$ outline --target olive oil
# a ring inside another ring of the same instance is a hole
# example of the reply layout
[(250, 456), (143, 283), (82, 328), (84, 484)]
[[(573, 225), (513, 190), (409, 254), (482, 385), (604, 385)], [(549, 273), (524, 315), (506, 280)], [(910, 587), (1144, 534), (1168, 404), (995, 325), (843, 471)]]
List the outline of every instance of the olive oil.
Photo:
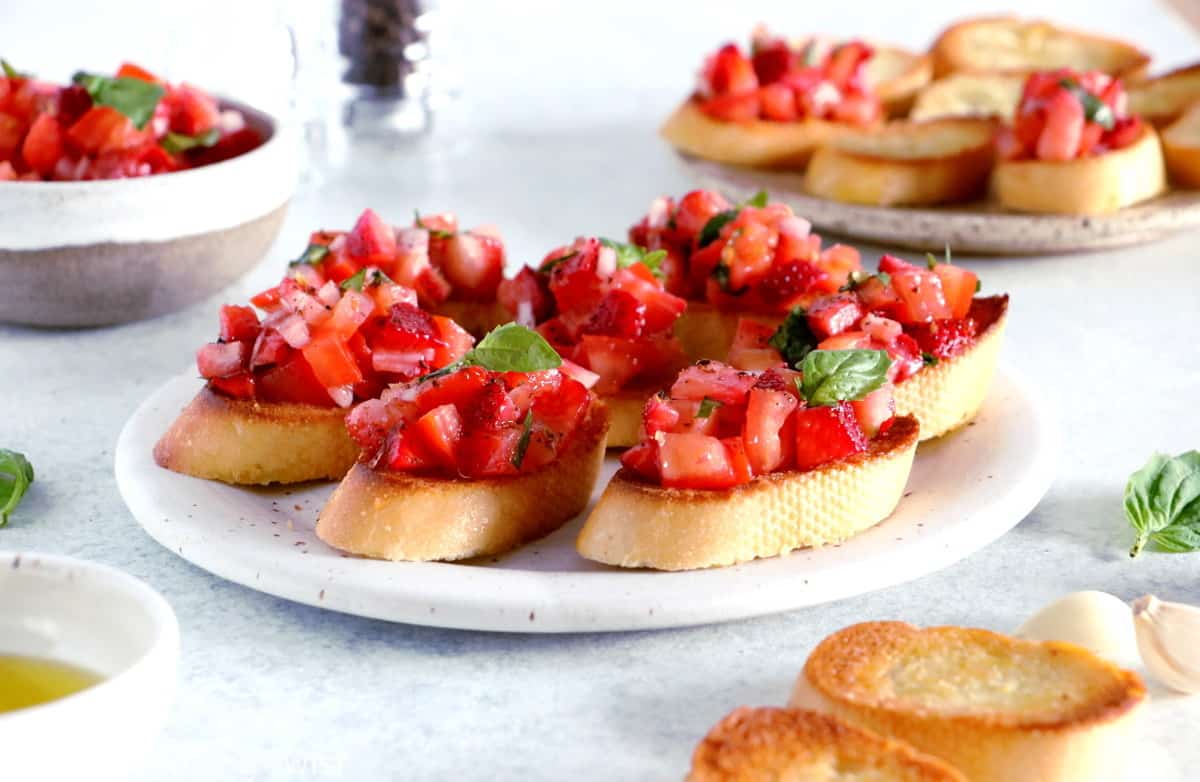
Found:
[(0, 654), (0, 714), (42, 704), (68, 696), (97, 684), (102, 677), (94, 673), (78, 667), (50, 659)]

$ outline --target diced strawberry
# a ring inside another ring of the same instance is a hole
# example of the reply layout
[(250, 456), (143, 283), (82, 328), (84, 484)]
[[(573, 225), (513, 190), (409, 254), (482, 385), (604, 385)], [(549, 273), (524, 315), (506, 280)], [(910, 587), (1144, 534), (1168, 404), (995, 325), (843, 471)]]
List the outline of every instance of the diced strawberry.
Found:
[(502, 242), (495, 237), (465, 232), (461, 232), (446, 240), (444, 253), (441, 258), (440, 269), (447, 280), (453, 287), (459, 298), (470, 300), (488, 301), (493, 300), (503, 275), (504, 251)]
[(850, 294), (839, 294), (818, 299), (811, 304), (807, 314), (807, 322), (816, 337), (823, 340), (854, 328), (865, 314), (856, 295)]
[(258, 337), (260, 330), (259, 319), (253, 308), (245, 306), (225, 305), (220, 308), (219, 320), (220, 324), (220, 338), (222, 342), (243, 341), (253, 343)]
[(870, 349), (873, 344), (872, 339), (866, 332), (855, 330), (842, 333), (822, 340), (817, 347), (821, 350), (839, 350)]
[(562, 363), (559, 368), (562, 374), (578, 382), (586, 388), (591, 389), (600, 381), (600, 375), (587, 369), (572, 361), (563, 358)]
[(67, 130), (66, 137), (78, 150), (90, 154), (96, 154), (127, 149), (137, 145), (144, 139), (130, 119), (117, 110), (107, 106), (96, 106), (89, 110)]
[(793, 260), (781, 263), (775, 263), (759, 284), (760, 294), (766, 304), (780, 311), (789, 309), (797, 297), (809, 293), (827, 278), (827, 274), (813, 262), (808, 260)]
[(228, 377), (211, 378), (209, 382), (212, 387), (224, 395), (237, 399), (253, 399), (255, 395), (255, 378), (251, 373), (244, 371)]
[(757, 382), (757, 377), (752, 373), (741, 371), (716, 361), (703, 361), (684, 369), (678, 376), (670, 390), (671, 398), (701, 400), (708, 398), (727, 404), (739, 405), (745, 403), (746, 393)]
[(973, 319), (938, 319), (927, 323), (910, 326), (908, 332), (916, 341), (922, 350), (940, 359), (948, 359), (961, 354), (974, 343), (977, 331), (977, 325)]
[(448, 299), (452, 291), (452, 287), (439, 270), (429, 266), (420, 273), (411, 285), (417, 293), (420, 304), (425, 307), (434, 307)]
[(743, 439), (739, 436), (720, 439), (726, 451), (727, 460), (733, 475), (734, 484), (748, 483), (753, 477), (754, 473), (747, 454), (747, 450)]
[(0, 181), (15, 181), (19, 178), (16, 171), (8, 160), (0, 160)]
[(65, 151), (64, 145), (65, 133), (58, 119), (50, 114), (40, 114), (34, 121), (22, 143), (21, 155), (27, 166), (32, 170), (43, 176), (49, 175)]
[(517, 423), (517, 411), (502, 382), (493, 381), (488, 383), (463, 407), (463, 422), (468, 430), (495, 430)]
[(200, 375), (208, 379), (232, 376), (240, 372), (245, 368), (249, 355), (251, 346), (244, 342), (230, 342), (228, 343), (209, 343), (202, 346), (197, 353), (197, 364)]
[(346, 246), (350, 255), (360, 261), (363, 265), (377, 265), (386, 271), (394, 266), (397, 253), (397, 245), (395, 231), (382, 220), (380, 216), (371, 209), (366, 209), (360, 216), (351, 230), (346, 236)]
[(884, 272), (890, 275), (898, 272), (912, 270), (920, 270), (921, 267), (906, 261), (896, 256), (888, 254), (885, 254), (880, 258), (878, 266), (880, 272)]
[(934, 266), (933, 271), (940, 280), (945, 299), (951, 311), (951, 316), (955, 318), (964, 318), (969, 313), (972, 301), (976, 293), (978, 285), (978, 278), (976, 274), (961, 267), (946, 263), (939, 263)]
[(429, 468), (430, 464), (415, 446), (415, 438), (405, 430), (394, 431), (388, 441), (382, 462), (390, 469), (397, 471), (417, 471)]
[(804, 470), (814, 469), (826, 463), (868, 450), (868, 443), (849, 403), (841, 402), (831, 407), (809, 407), (800, 409), (794, 414), (795, 428), (795, 448), (793, 461), (797, 469)]
[(859, 297), (865, 311), (891, 318), (900, 310), (901, 300), (895, 289), (889, 284), (885, 284), (879, 276), (871, 276), (856, 287), (855, 292)]
[(642, 426), (646, 437), (652, 437), (658, 432), (670, 431), (677, 426), (680, 420), (680, 414), (678, 408), (658, 393), (649, 397), (643, 408)]
[(133, 78), (157, 84), (163, 84), (162, 80), (147, 70), (133, 63), (127, 62), (123, 62), (119, 67), (116, 73), (116, 78)]
[(366, 454), (373, 455), (385, 441), (391, 422), (388, 405), (380, 399), (370, 399), (356, 406), (346, 417), (346, 425), (349, 435)]
[(415, 306), (403, 303), (394, 305), (390, 310), (387, 321), (382, 327), (377, 338), (381, 345), (394, 350), (413, 350), (434, 347), (438, 342), (438, 328), (430, 314)]
[(612, 284), (615, 289), (630, 293), (645, 306), (645, 333), (651, 334), (669, 330), (686, 309), (687, 305), (686, 300), (670, 293), (651, 275), (649, 280), (645, 275), (648, 271), (644, 265), (636, 264), (630, 268), (618, 270), (613, 277)]
[(845, 286), (851, 273), (861, 270), (861, 256), (857, 249), (848, 245), (834, 244), (821, 251), (817, 263), (827, 277), (821, 283), (825, 288), (825, 292), (834, 292)]
[(604, 394), (614, 393), (621, 388), (642, 370), (635, 343), (621, 338), (596, 335), (584, 335), (579, 342), (579, 357), (590, 370), (601, 376), (596, 386), (597, 393)]
[(885, 423), (893, 418), (896, 414), (893, 390), (892, 385), (888, 384), (871, 392), (859, 400), (855, 400), (850, 403), (856, 418), (864, 434), (870, 439), (880, 432)]
[(253, 350), (250, 361), (250, 368), (257, 368), (282, 363), (291, 353), (292, 349), (284, 337), (278, 331), (268, 330), (260, 333)]
[(709, 87), (714, 94), (741, 93), (755, 89), (760, 85), (751, 61), (744, 56), (739, 47), (734, 44), (725, 44), (706, 64), (704, 75)]
[(551, 431), (562, 433), (572, 431), (582, 420), (589, 407), (591, 396), (588, 390), (581, 384), (565, 376), (556, 391), (539, 394), (534, 398), (533, 409), (536, 417)]
[(758, 48), (753, 52), (752, 63), (759, 84), (768, 85), (781, 79), (794, 65), (796, 57), (785, 40), (777, 40), (766, 46)]
[(892, 287), (900, 298), (900, 304), (897, 310), (896, 319), (903, 323), (918, 323), (951, 317), (952, 312), (946, 300), (939, 277), (930, 270), (916, 268), (898, 270), (891, 274)]
[(885, 345), (891, 345), (903, 332), (903, 327), (897, 321), (870, 312), (861, 320), (861, 328), (872, 340)]
[(325, 406), (332, 406), (332, 401), (328, 393), (300, 352), (297, 351), (281, 363), (268, 369), (257, 376), (257, 388), (258, 398), (267, 402), (287, 402)]
[(672, 217), (677, 232), (689, 240), (694, 240), (713, 216), (730, 208), (731, 204), (718, 192), (710, 190), (695, 190), (683, 195)]
[(220, 120), (220, 109), (214, 97), (199, 89), (187, 84), (181, 84), (169, 90), (164, 99), (170, 106), (169, 124), (172, 131), (186, 135), (193, 136), (204, 133), (217, 126)]
[(596, 307), (604, 294), (604, 286), (598, 271), (598, 258), (601, 245), (597, 239), (589, 238), (581, 243), (573, 252), (553, 268), (550, 274), (549, 288), (561, 313), (579, 313), (578, 317), (582, 319)]
[(760, 98), (756, 91), (746, 93), (722, 95), (708, 99), (700, 103), (700, 109), (705, 113), (719, 120), (734, 122), (751, 122), (758, 117), (761, 105)]
[(750, 464), (756, 474), (763, 474), (774, 471), (787, 462), (791, 452), (794, 438), (786, 437), (784, 430), (793, 411), (797, 408), (800, 401), (789, 391), (755, 387), (749, 392), (743, 437)]
[(434, 347), (434, 364), (438, 367), (446, 366), (463, 357), (475, 344), (474, 338), (464, 329), (451, 319), (441, 316), (432, 316), (431, 320), (436, 331), (439, 344)]
[(902, 333), (890, 344), (885, 346), (892, 363), (888, 371), (888, 379), (894, 383), (898, 383), (920, 371), (924, 366), (924, 362), (920, 347), (910, 335)]
[(423, 451), (429, 455), (434, 461), (443, 466), (452, 468), (456, 466), (456, 448), (463, 435), (463, 422), (458, 410), (453, 404), (444, 404), (426, 413), (415, 421), (411, 427), (414, 438), (420, 442)]
[(743, 209), (739, 217), (732, 225), (734, 225), (728, 247), (730, 251), (722, 255), (728, 270), (728, 290), (737, 291), (758, 280), (770, 269), (774, 257), (777, 234), (765, 224), (756, 219), (749, 209)]
[(762, 370), (782, 364), (783, 360), (778, 351), (768, 344), (776, 329), (772, 325), (748, 318), (739, 318), (734, 337), (727, 359), (727, 363), (739, 369), (748, 370)]
[(464, 434), (457, 449), (457, 459), (458, 469), (461, 474), (470, 478), (493, 477), (512, 474), (518, 471), (512, 462), (522, 431), (520, 427), (512, 426), (496, 430), (471, 430)]
[(839, 88), (844, 89), (860, 84), (862, 77), (860, 72), (864, 65), (873, 56), (873, 51), (871, 47), (860, 41), (851, 41), (838, 46), (830, 53), (826, 69), (826, 78)]
[(1143, 120), (1137, 116), (1127, 116), (1116, 120), (1113, 128), (1107, 136), (1106, 143), (1110, 149), (1120, 149), (1127, 146), (1140, 138), (1143, 132)]
[(419, 411), (424, 412), (447, 403), (454, 403), (462, 407), (467, 406), (488, 382), (488, 371), (479, 366), (469, 366), (459, 370), (421, 383), (416, 399)]
[(553, 303), (545, 274), (540, 274), (526, 265), (514, 277), (502, 279), (497, 290), (497, 299), (517, 323), (531, 327), (545, 320), (553, 314)]
[(671, 488), (721, 489), (736, 485), (737, 478), (730, 463), (728, 452), (721, 440), (706, 435), (694, 433), (665, 433), (658, 436), (658, 466), (662, 485)]
[(641, 336), (646, 326), (646, 306), (631, 294), (623, 290), (614, 289), (605, 294), (582, 328), (582, 333), (631, 339)]
[(355, 384), (363, 380), (363, 376), (353, 355), (344, 341), (331, 334), (316, 336), (301, 349), (302, 354), (323, 386), (328, 389)]
[(766, 119), (783, 122), (793, 121), (799, 118), (799, 113), (794, 90), (786, 84), (777, 83), (767, 85), (759, 88), (758, 93), (762, 115)]
[(620, 456), (622, 466), (645, 480), (657, 483), (659, 479), (658, 460), (658, 443), (654, 440), (643, 440), (627, 450)]

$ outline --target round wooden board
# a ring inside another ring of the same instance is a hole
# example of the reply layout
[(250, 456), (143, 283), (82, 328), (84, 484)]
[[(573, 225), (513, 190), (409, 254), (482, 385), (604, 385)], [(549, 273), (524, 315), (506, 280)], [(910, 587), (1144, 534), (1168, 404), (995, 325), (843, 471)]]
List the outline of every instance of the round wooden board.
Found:
[(1186, 229), (1200, 227), (1200, 190), (1173, 190), (1157, 198), (1104, 216), (1031, 215), (1007, 212), (992, 203), (978, 202), (953, 207), (913, 208), (867, 206), (830, 201), (803, 193), (801, 173), (752, 169), (720, 164), (680, 155), (687, 169), (706, 186), (719, 189), (731, 197), (742, 200), (765, 188), (774, 199), (783, 200), (820, 230), (889, 246), (938, 252), (949, 246), (956, 253), (988, 255), (1030, 255), (1080, 252), (1150, 242)]

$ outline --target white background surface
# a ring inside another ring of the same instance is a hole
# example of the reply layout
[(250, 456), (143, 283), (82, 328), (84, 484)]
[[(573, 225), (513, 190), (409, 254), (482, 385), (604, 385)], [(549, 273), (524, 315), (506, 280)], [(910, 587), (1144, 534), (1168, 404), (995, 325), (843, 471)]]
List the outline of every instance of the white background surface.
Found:
[[(1045, 404), (1056, 406), (1064, 428), (1064, 459), (1050, 495), (1018, 529), (961, 563), (917, 582), (817, 609), (708, 628), (599, 636), (533, 637), (422, 629), (342, 616), (277, 600), (215, 579), (173, 557), (142, 533), (117, 497), (111, 451), (121, 425), (142, 399), (185, 366), (196, 347), (216, 333), (216, 306), (271, 283), (314, 226), (343, 226), (368, 204), (398, 222), (413, 208), (458, 210), (467, 223), (494, 222), (502, 227), (514, 262), (528, 262), (579, 232), (619, 235), (656, 194), (683, 192), (689, 183), (653, 129), (687, 87), (703, 53), (763, 19), (786, 31), (862, 32), (912, 45), (924, 44), (950, 16), (1004, 8), (1003, 4), (623, 2), (450, 3), (465, 20), (455, 59), (463, 78), (463, 98), (438, 133), (435, 156), (357, 155), (348, 172), (297, 199), (276, 250), (242, 285), (177, 315), (124, 327), (79, 333), (0, 328), (0, 444), (27, 452), (38, 470), (38, 484), (0, 539), (0, 547), (69, 553), (113, 564), (146, 579), (173, 603), (184, 634), (180, 692), (169, 726), (138, 780), (514, 779), (677, 779), (684, 774), (693, 745), (712, 723), (737, 704), (781, 704), (804, 657), (820, 637), (851, 622), (881, 618), (1011, 629), (1038, 606), (1070, 590), (1098, 587), (1130, 599), (1147, 592), (1200, 604), (1200, 555), (1153, 554), (1130, 562), (1120, 499), (1125, 478), (1152, 452), (1200, 448), (1200, 360), (1195, 343), (1200, 306), (1200, 248), (1195, 233), (1136, 250), (1044, 259), (966, 261), (983, 276), (985, 288), (1014, 295), (1006, 359), (1040, 381)], [(160, 32), (146, 3), (6, 2), (0, 5), (5, 55), (20, 66), (63, 77), (78, 63), (98, 68), (146, 51), (145, 65), (248, 94), (279, 93), (224, 35), (254, 3), (215, 0), (200, 13), (161, 3), (155, 17), (175, 25), (174, 37)], [(1167, 65), (1200, 58), (1199, 41), (1155, 2), (1012, 3), (1101, 31), (1130, 34)], [(1183, 769), (1200, 765), (1200, 703), (1175, 698), (1161, 703), (1154, 724)]]

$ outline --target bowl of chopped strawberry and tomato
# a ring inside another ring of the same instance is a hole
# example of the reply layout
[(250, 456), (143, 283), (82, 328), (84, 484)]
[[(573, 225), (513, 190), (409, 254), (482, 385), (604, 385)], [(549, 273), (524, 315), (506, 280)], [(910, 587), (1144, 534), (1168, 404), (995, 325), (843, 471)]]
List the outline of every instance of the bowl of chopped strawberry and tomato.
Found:
[(34, 325), (85, 326), (125, 322), (177, 310), (226, 286), (262, 258), (277, 234), (295, 183), (295, 158), (288, 133), (269, 115), (236, 102), (220, 99), (192, 83), (170, 82), (137, 65), (125, 63), (112, 75), (80, 71), (67, 84), (42, 80), (0, 60), (0, 320)]

